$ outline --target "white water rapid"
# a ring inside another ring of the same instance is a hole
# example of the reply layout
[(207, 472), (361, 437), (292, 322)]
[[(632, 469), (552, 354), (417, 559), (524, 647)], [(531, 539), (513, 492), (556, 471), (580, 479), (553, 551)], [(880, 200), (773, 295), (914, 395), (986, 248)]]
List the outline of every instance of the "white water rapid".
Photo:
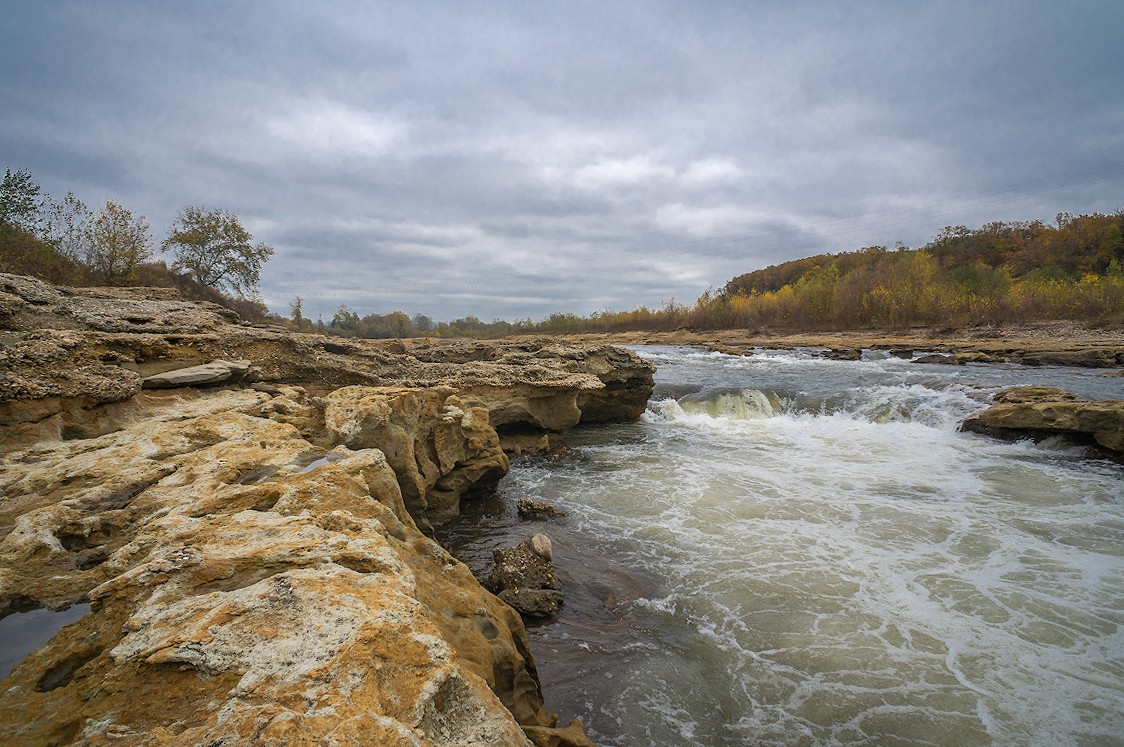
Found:
[(568, 454), (517, 461), (500, 488), (505, 502), (524, 494), (556, 504), (569, 516), (543, 530), (554, 536), (568, 603), (558, 623), (531, 630), (550, 706), (585, 721), (595, 742), (608, 745), (1124, 745), (1124, 467), (1059, 443), (1005, 443), (956, 430), (963, 418), (985, 406), (995, 390), (1017, 384), (1052, 384), (1095, 398), (1124, 397), (1122, 382), (1094, 371), (993, 366), (931, 366), (887, 358), (842, 363), (796, 352), (734, 357), (675, 348), (638, 349), (658, 364), (657, 393), (641, 423), (578, 430)]

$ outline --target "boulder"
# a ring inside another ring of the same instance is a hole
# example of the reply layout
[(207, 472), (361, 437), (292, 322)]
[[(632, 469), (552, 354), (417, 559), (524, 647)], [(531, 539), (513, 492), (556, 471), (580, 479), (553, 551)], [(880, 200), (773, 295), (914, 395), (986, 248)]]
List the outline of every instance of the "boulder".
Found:
[(219, 359), (206, 364), (176, 369), (145, 377), (142, 382), (143, 388), (152, 389), (210, 385), (236, 382), (244, 377), (251, 368), (251, 362), (247, 360), (228, 361)]
[(1005, 439), (1035, 438), (1059, 434), (1092, 441), (1104, 449), (1117, 455), (1124, 454), (1124, 400), (1087, 401), (1065, 391), (1050, 387), (1017, 387), (1000, 392), (995, 398), (996, 404), (962, 423), (962, 429)]
[(517, 501), (517, 511), (519, 516), (526, 520), (547, 520), (565, 516), (565, 513), (552, 505), (532, 499), (528, 497), (520, 497)]
[(551, 565), (552, 547), (549, 538), (540, 533), (512, 548), (498, 548), (493, 551), (495, 566), (486, 583), (486, 587), (528, 619), (541, 619), (555, 617), (560, 610), (563, 602), (562, 587)]

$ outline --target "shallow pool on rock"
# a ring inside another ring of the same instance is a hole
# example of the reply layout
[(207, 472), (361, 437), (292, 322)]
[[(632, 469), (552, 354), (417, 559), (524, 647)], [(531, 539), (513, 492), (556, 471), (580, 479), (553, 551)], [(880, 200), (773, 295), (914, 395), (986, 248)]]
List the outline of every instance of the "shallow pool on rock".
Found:
[(44, 608), (23, 612), (12, 613), (0, 620), (0, 679), (7, 677), (10, 672), (32, 652), (46, 643), (65, 626), (85, 616), (90, 610), (90, 604), (82, 603), (73, 605), (61, 610), (53, 610)]

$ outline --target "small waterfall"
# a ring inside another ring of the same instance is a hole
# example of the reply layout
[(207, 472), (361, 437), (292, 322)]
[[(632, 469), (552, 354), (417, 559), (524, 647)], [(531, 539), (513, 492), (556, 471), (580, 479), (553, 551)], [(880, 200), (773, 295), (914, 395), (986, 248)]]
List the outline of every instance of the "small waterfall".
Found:
[(770, 399), (769, 395), (759, 390), (746, 388), (733, 392), (725, 392), (708, 395), (690, 395), (680, 400), (680, 406), (684, 412), (692, 414), (704, 414), (714, 418), (723, 418), (739, 420), (762, 419), (772, 417), (780, 412), (780, 404), (775, 395)]

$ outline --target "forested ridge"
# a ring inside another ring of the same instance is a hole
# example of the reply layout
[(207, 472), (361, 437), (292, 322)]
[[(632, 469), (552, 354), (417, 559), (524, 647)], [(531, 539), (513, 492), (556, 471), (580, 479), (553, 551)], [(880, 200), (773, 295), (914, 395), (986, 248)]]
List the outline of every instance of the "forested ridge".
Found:
[(703, 295), (692, 309), (683, 311), (693, 325), (708, 328), (728, 326), (775, 326), (787, 329), (820, 328), (832, 329), (945, 324), (953, 325), (1074, 319), (1096, 322), (1124, 322), (1124, 211), (1115, 214), (1059, 215), (1052, 226), (1039, 222), (991, 222), (974, 231), (962, 226), (943, 228), (932, 241), (919, 249), (868, 247), (853, 252), (809, 257), (744, 274), (729, 281), (719, 293)]

